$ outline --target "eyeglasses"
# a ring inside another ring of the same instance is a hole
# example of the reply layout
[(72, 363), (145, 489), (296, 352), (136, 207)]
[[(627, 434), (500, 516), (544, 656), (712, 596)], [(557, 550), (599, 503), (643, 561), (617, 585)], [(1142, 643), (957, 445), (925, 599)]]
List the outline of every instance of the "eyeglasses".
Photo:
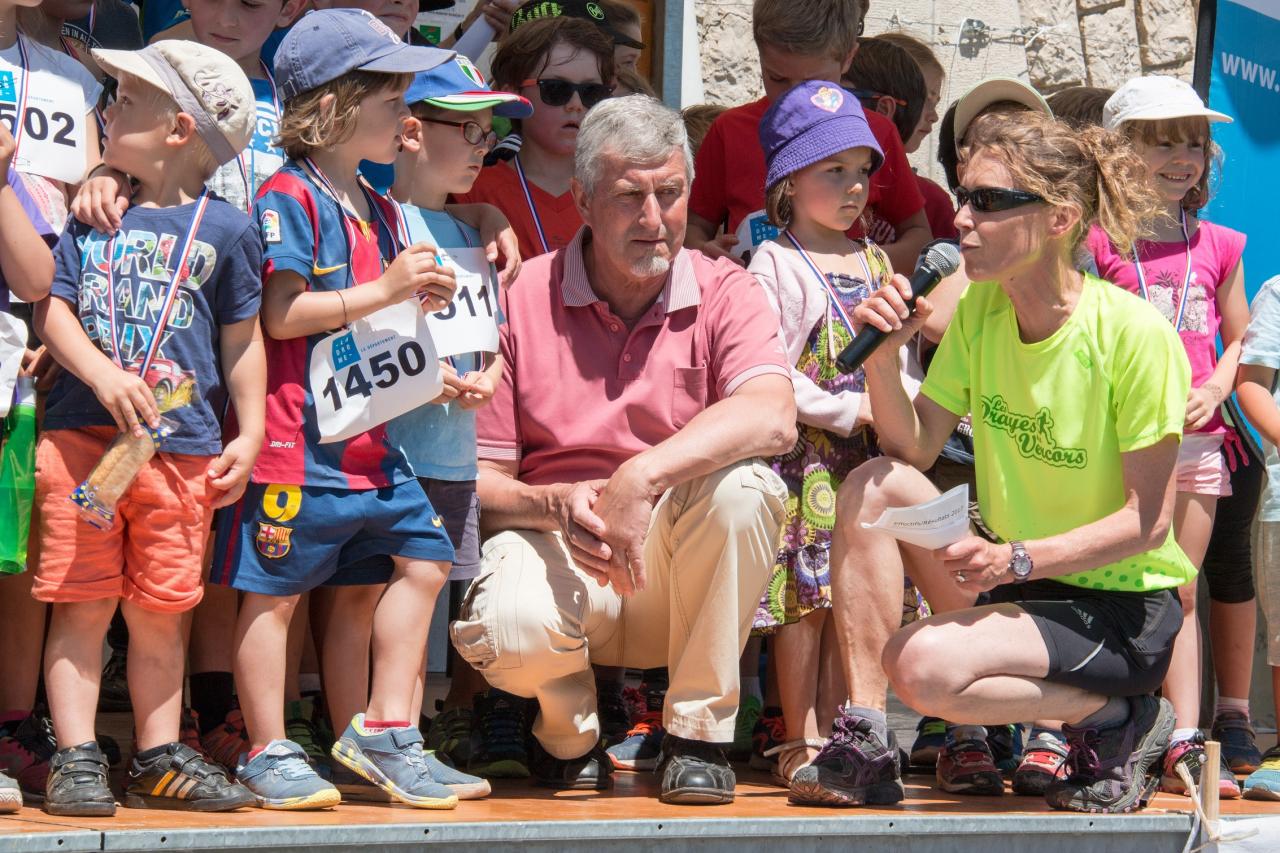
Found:
[(888, 98), (898, 106), (904, 108), (908, 106), (908, 100), (895, 97), (886, 93), (864, 89), (850, 88), (846, 87), (846, 91), (853, 95), (860, 100), (877, 100), (881, 98)]
[(982, 187), (970, 190), (962, 186), (953, 189), (959, 208), (969, 205), (976, 212), (989, 213), (1007, 210), (1033, 203), (1045, 202), (1044, 198), (1039, 195), (1025, 191), (1008, 188)]
[(497, 140), (496, 134), (491, 130), (484, 129), (479, 123), (470, 120), (462, 122), (451, 121), (440, 119), (425, 118), (420, 120), (424, 122), (457, 127), (461, 129), (462, 136), (470, 145), (484, 146), (487, 150), (492, 149)]
[(614, 86), (601, 83), (574, 83), (564, 80), (551, 78), (525, 80), (520, 86), (538, 85), (540, 99), (545, 105), (559, 107), (567, 104), (576, 91), (584, 108), (590, 109), (610, 96), (614, 90)]

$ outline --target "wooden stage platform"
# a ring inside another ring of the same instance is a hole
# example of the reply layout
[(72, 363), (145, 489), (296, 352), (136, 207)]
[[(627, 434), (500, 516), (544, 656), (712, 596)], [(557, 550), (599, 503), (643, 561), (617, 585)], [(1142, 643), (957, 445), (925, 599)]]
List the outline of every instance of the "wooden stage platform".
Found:
[[(634, 852), (692, 848), (722, 851), (828, 851), (855, 843), (857, 851), (907, 851), (929, 853), (1005, 850), (1045, 853), (1099, 851), (1122, 853), (1180, 853), (1191, 828), (1190, 805), (1186, 798), (1161, 795), (1146, 811), (1130, 816), (1089, 816), (1051, 812), (1040, 800), (1020, 797), (982, 798), (947, 795), (932, 787), (931, 775), (907, 776), (908, 800), (899, 808), (833, 810), (789, 805), (784, 791), (769, 784), (764, 774), (742, 770), (735, 804), (713, 807), (666, 807), (656, 800), (656, 779), (651, 773), (619, 773), (610, 792), (552, 792), (514, 781), (499, 781), (489, 799), (462, 803), (453, 811), (424, 811), (400, 806), (347, 804), (326, 812), (271, 812), (254, 809), (221, 816), (120, 808), (113, 819), (59, 819), (29, 806), (16, 815), (0, 816), (0, 851), (244, 850), (347, 851), (411, 850), (446, 844), (450, 849), (481, 851), (518, 848), (522, 851), (612, 850)], [(1223, 817), (1280, 815), (1280, 803), (1223, 801)]]

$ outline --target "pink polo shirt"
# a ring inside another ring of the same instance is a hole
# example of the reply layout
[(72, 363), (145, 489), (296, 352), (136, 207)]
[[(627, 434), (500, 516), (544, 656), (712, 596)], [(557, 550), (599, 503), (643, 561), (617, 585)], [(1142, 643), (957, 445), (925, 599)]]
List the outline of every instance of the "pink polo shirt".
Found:
[(533, 486), (610, 477), (622, 462), (670, 437), (708, 406), (728, 396), (749, 379), (765, 374), (790, 375), (776, 320), (762, 288), (748, 272), (726, 260), (714, 261), (696, 251), (682, 249), (674, 260), (666, 285), (652, 308), (630, 330), (592, 291), (583, 261), (584, 227), (565, 249), (527, 261), (517, 282), (501, 295), (506, 320), (499, 337), (505, 363), (502, 380), (490, 404), (477, 412), (478, 454), (481, 459), (518, 462), (518, 479)]

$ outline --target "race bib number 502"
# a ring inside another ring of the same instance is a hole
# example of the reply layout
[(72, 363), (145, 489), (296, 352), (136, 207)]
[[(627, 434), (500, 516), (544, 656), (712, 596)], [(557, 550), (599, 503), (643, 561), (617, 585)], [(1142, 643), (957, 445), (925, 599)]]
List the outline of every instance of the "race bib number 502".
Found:
[(310, 388), (317, 414), (321, 444), (349, 439), (429, 402), (440, 394), (443, 384), (439, 361), (424, 315), (417, 301), (412, 300), (382, 309), (352, 323), (348, 329), (331, 334), (317, 343), (312, 352), (309, 372)]

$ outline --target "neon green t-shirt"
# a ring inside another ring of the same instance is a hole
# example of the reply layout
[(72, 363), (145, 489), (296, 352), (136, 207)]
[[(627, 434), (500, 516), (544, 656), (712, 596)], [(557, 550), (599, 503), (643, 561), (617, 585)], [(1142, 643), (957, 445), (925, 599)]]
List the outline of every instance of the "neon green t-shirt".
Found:
[[(932, 362), (921, 393), (958, 416), (972, 412), (978, 498), (982, 516), (993, 532), (1007, 541), (1048, 537), (1091, 523), (1120, 509), (1125, 500), (1121, 454), (1153, 445), (1168, 435), (1181, 436), (1190, 381), (1190, 367), (1182, 345), (1169, 322), (1144, 300), (1088, 274), (1078, 304), (1067, 322), (1045, 341), (1023, 344), (1011, 302), (997, 283), (972, 283), (964, 294)], [(1085, 588), (1124, 591), (1148, 591), (1179, 586), (1195, 577), (1195, 569), (1170, 533), (1157, 549), (1087, 571), (1056, 577), (1056, 581)]]

